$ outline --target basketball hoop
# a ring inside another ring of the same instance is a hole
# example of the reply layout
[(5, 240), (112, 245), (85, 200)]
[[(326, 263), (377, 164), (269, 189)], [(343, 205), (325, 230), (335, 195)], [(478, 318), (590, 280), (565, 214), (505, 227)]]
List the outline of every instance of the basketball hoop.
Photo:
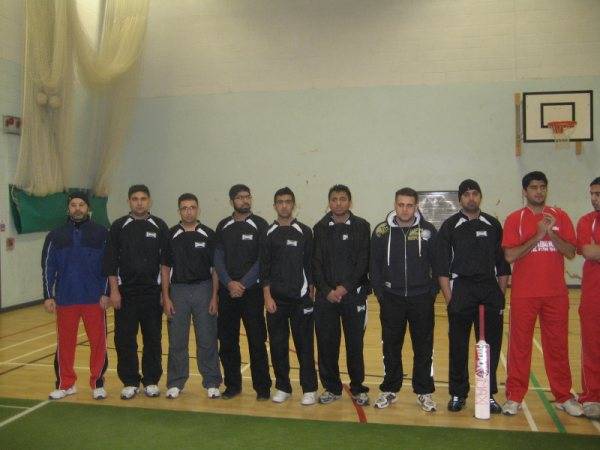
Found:
[(555, 144), (557, 148), (568, 148), (571, 136), (572, 136), (575, 130), (577, 123), (576, 121), (553, 121), (548, 123), (548, 127), (552, 129), (552, 131), (554, 138)]

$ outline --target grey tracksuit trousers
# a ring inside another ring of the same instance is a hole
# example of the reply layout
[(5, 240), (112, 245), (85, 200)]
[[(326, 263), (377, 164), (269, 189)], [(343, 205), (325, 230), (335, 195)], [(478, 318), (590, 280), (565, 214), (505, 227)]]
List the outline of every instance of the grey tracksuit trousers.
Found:
[(183, 388), (189, 376), (189, 353), (188, 349), (190, 322), (193, 318), (196, 343), (196, 354), (198, 369), (202, 377), (202, 384), (204, 388), (219, 387), (222, 381), (219, 362), (217, 336), (217, 316), (210, 315), (208, 311), (212, 290), (212, 279), (196, 284), (172, 284), (170, 294), (174, 306), (175, 312), (172, 318), (168, 322), (169, 347), (168, 362), (167, 387), (174, 387)]

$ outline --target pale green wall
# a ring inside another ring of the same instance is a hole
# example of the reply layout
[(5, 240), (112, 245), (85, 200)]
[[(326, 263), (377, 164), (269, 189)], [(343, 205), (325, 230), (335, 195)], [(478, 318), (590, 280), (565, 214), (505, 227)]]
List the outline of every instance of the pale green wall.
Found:
[[(477, 177), (484, 189), (484, 208), (502, 218), (520, 204), (519, 179), (524, 172), (537, 168), (547, 171), (551, 182), (551, 202), (564, 207), (574, 219), (589, 209), (587, 183), (600, 172), (598, 144), (586, 144), (583, 155), (554, 150), (552, 144), (527, 145), (520, 160), (514, 157), (513, 93), (519, 91), (593, 89), (600, 96), (600, 3), (578, 0), (566, 2), (494, 1), (465, 0), (461, 2), (403, 1), (371, 3), (354, 0), (320, 2), (256, 0), (250, 5), (245, 0), (197, 2), (151, 1), (139, 103), (132, 133), (115, 178), (109, 209), (113, 218), (126, 212), (125, 192), (131, 182), (148, 182), (156, 199), (154, 211), (173, 223), (176, 219), (175, 196), (187, 189), (200, 194), (205, 221), (212, 226), (229, 211), (226, 191), (233, 182), (246, 182), (254, 188), (256, 211), (271, 220), (271, 195), (276, 188), (289, 184), (297, 193), (300, 219), (311, 225), (325, 211), (327, 187), (336, 182), (349, 183), (355, 195), (355, 211), (376, 223), (391, 206), (393, 190), (405, 184), (420, 189), (455, 189), (462, 177)], [(0, 134), (0, 220), (9, 223), (8, 230), (0, 235), (3, 307), (25, 302), (41, 297), (39, 257), (44, 234), (17, 236), (8, 216), (7, 185), (13, 177), (18, 147), (17, 137)], [(3, 114), (20, 112), (24, 10), (22, 0), (0, 1), (0, 108)], [(78, 127), (72, 184), (83, 185), (90, 181), (78, 176), (88, 165), (80, 150), (85, 148), (85, 128)], [(77, 118), (86, 117), (85, 100), (78, 91)], [(16, 235), (17, 245), (13, 252), (5, 251), (5, 238)], [(581, 262), (577, 260), (568, 270), (579, 272)], [(600, 137), (597, 117), (593, 123), (597, 141)]]
[[(419, 190), (456, 189), (462, 179), (472, 177), (480, 181), (484, 196), (484, 209), (503, 220), (508, 212), (521, 206), (520, 179), (525, 172), (537, 169), (545, 171), (550, 179), (550, 203), (563, 207), (575, 220), (590, 208), (587, 191), (589, 181), (600, 174), (599, 142), (585, 143), (583, 155), (577, 157), (574, 151), (556, 150), (553, 144), (527, 144), (520, 159), (514, 155), (514, 92), (527, 91), (593, 89), (600, 96), (600, 77), (498, 83), (357, 88), (284, 92), (257, 92), (140, 99), (132, 134), (114, 183), (109, 209), (112, 219), (126, 212), (126, 188), (133, 183), (148, 183), (155, 201), (154, 212), (172, 224), (176, 219), (176, 196), (185, 191), (196, 192), (200, 197), (204, 221), (211, 226), (230, 211), (226, 194), (230, 185), (239, 182), (247, 183), (253, 190), (256, 212), (272, 220), (272, 193), (279, 187), (289, 185), (297, 194), (299, 219), (311, 225), (325, 212), (327, 189), (334, 183), (347, 183), (355, 196), (354, 211), (374, 224), (391, 208), (394, 190), (407, 184)], [(578, 259), (568, 267), (570, 271), (581, 272)], [(595, 136), (600, 137), (597, 114), (594, 123)]]
[[(0, 234), (1, 291), (2, 297), (1, 307), (4, 308), (29, 301), (41, 299), (41, 276), (40, 255), (45, 233), (37, 233), (21, 236), (17, 235), (9, 211), (9, 195), (8, 184), (12, 181), (18, 154), (19, 136), (0, 133), (0, 222), (6, 223), (6, 231)], [(18, 63), (7, 59), (0, 58), (0, 111), (4, 114), (20, 115), (22, 66)], [(6, 241), (7, 237), (14, 237), (16, 241), (15, 249), (11, 251), (6, 251)]]

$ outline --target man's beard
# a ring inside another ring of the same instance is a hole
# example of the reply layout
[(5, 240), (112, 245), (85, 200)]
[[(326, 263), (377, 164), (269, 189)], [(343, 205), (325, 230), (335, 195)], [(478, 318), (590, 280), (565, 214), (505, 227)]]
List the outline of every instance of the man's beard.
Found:
[(470, 213), (475, 213), (479, 211), (479, 205), (469, 204), (468, 205), (463, 207), (463, 210)]
[(70, 215), (70, 219), (75, 222), (81, 222), (87, 219), (88, 215), (89, 214), (84, 214), (76, 216), (74, 215)]
[(238, 208), (239, 207), (234, 207), (234, 209), (237, 213), (244, 214), (248, 213), (251, 211), (251, 207), (249, 206), (245, 206)]

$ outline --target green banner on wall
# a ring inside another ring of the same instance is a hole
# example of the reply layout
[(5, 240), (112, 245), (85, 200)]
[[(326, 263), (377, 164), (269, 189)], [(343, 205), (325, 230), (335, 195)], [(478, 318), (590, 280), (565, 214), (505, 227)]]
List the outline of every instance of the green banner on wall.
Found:
[[(68, 192), (56, 193), (41, 197), (31, 195), (20, 189), (14, 186), (9, 185), (11, 210), (16, 228), (19, 234), (23, 234), (37, 232), (49, 231), (65, 223), (67, 212), (67, 206)], [(110, 225), (107, 214), (107, 197), (97, 197), (90, 195), (90, 211), (93, 220), (98, 223), (107, 227)], [(88, 189), (69, 189), (68, 190), (71, 191), (85, 191), (89, 193)]]

